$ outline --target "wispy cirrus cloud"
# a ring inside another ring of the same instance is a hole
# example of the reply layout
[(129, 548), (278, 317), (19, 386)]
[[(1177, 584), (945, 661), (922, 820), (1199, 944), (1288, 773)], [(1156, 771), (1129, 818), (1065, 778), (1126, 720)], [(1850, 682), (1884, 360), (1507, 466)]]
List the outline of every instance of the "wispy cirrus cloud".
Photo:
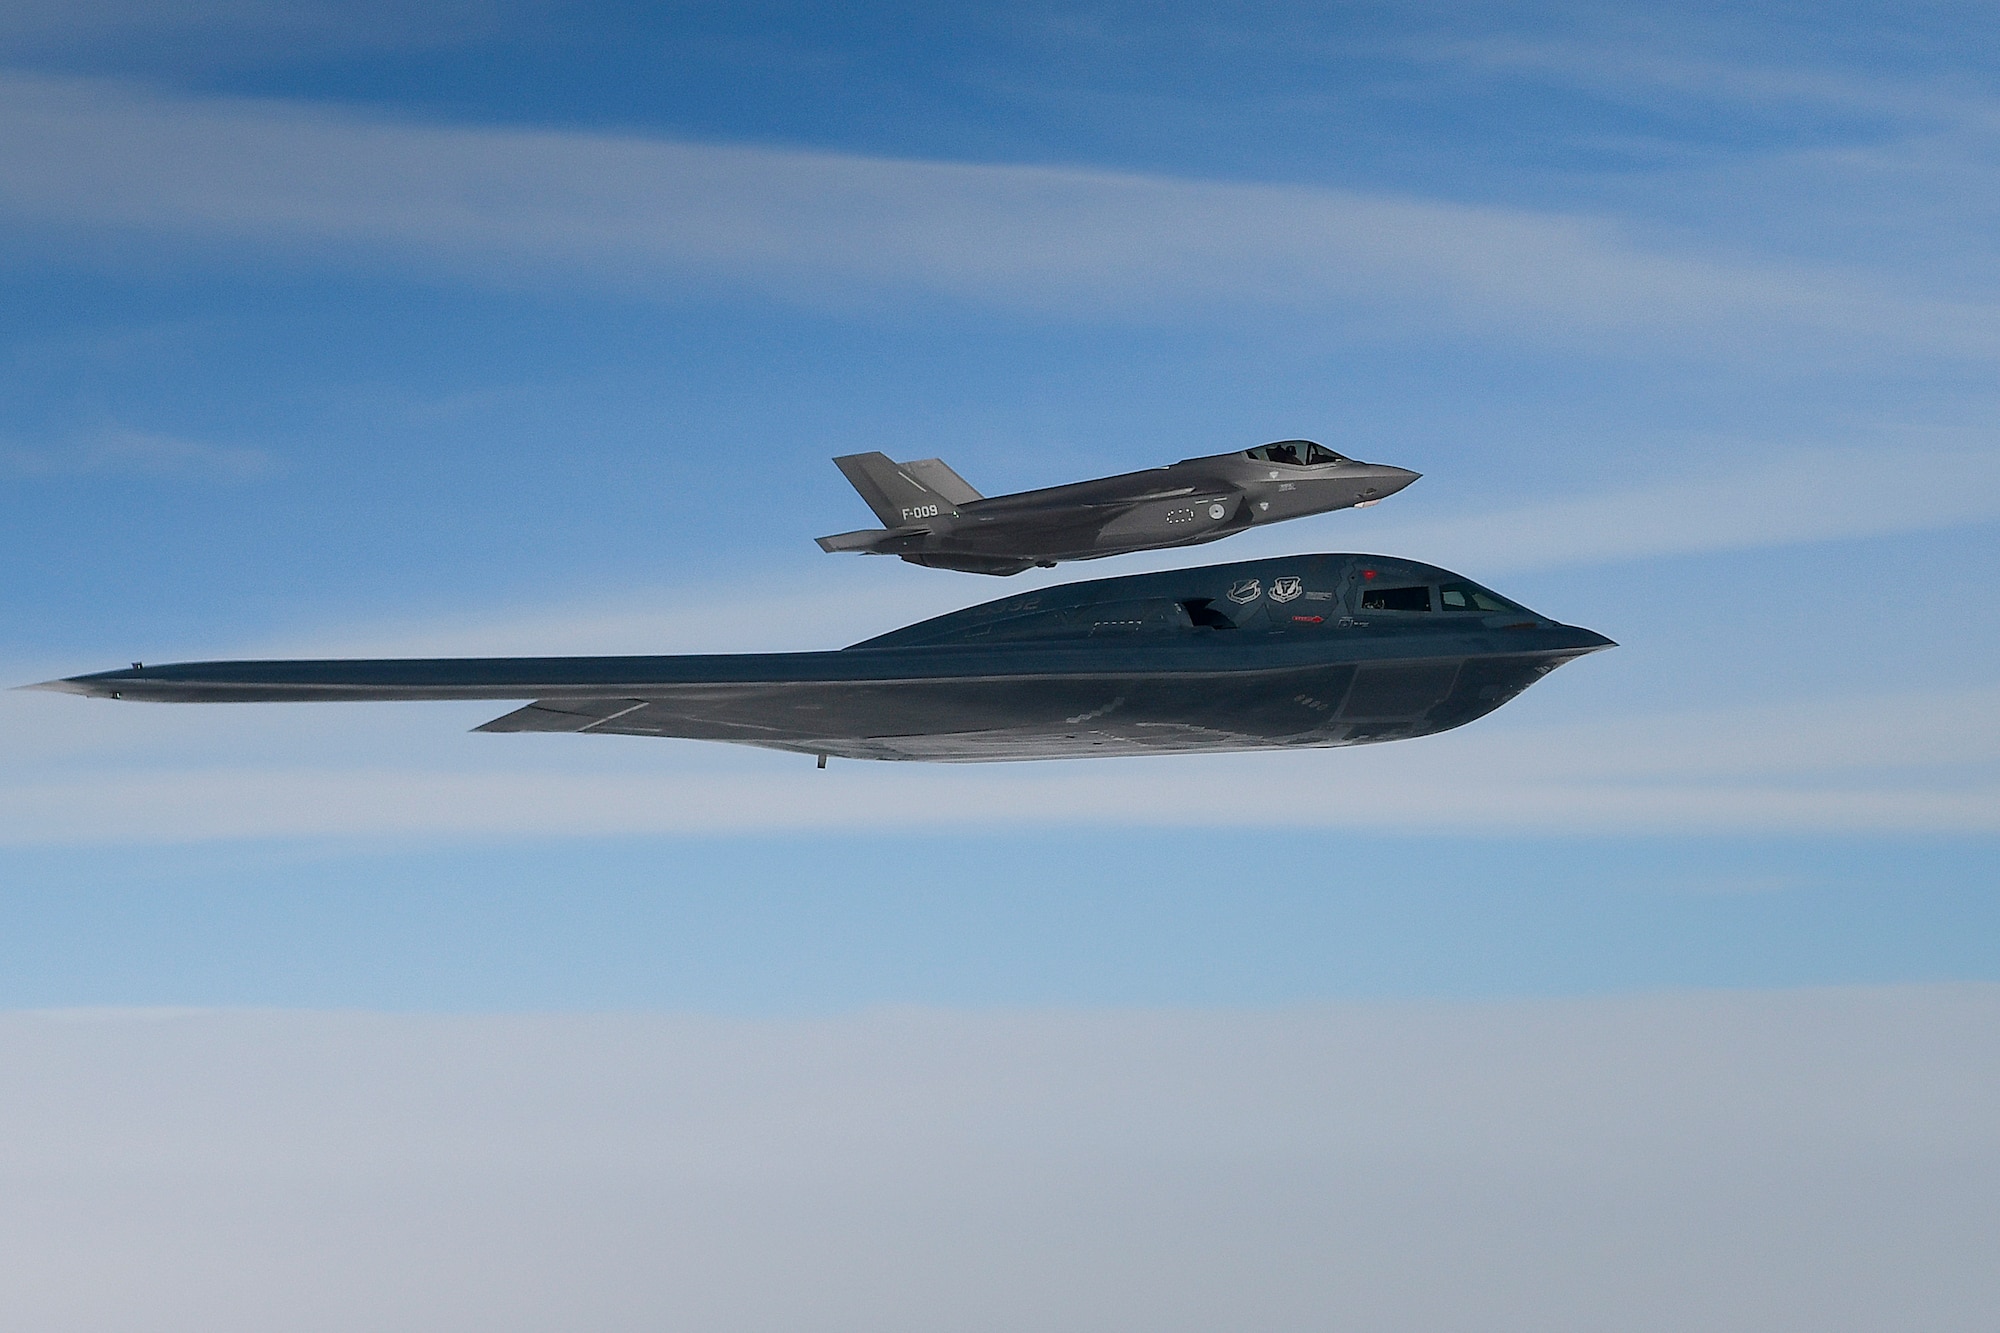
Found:
[(1668, 35), (1655, 28), (1601, 31), (1580, 37), (1497, 35), (1397, 47), (1404, 57), (1465, 72), (1484, 72), (1578, 88), (1613, 101), (1669, 110), (1686, 118), (1720, 107), (1741, 114), (1806, 108), (1823, 115), (1915, 128), (1951, 124), (1992, 128), (1993, 104), (1970, 79), (1961, 81), (1927, 63), (1919, 74), (1821, 52), (1787, 51), (1782, 61), (1744, 41), (1744, 31), (1709, 28), (1682, 14), (1683, 28)]
[(150, 59), (209, 66), (248, 63), (307, 53), (347, 53), (441, 46), (489, 28), (498, 5), (488, 0), (451, 0), (419, 7), (382, 3), (378, 0), (298, 0), (289, 4), (266, 0), (185, 0), (167, 5), (151, 0), (73, 0), (60, 6), (10, 2), (0, 5), (0, 52), (13, 60), (57, 60), (144, 51)]
[(264, 476), (275, 468), (275, 459), (264, 450), (218, 444), (171, 435), (119, 427), (107, 429), (59, 444), (35, 446), (0, 444), (0, 471), (20, 477), (111, 476), (192, 477), (238, 481)]
[(1977, 293), (1955, 298), (1901, 294), (1861, 273), (1641, 241), (1614, 217), (1446, 202), (1348, 189), (1231, 183), (1055, 166), (983, 165), (673, 141), (631, 135), (441, 126), (364, 117), (301, 104), (160, 96), (114, 85), (13, 76), (0, 84), (0, 220), (61, 233), (259, 247), (272, 254), (385, 258), (506, 284), (577, 280), (663, 294), (744, 286), (789, 299), (879, 302), (929, 296), (1089, 319), (1184, 319), (1188, 308), (1303, 311), (1316, 324), (1461, 331), (1564, 341), (1628, 334), (1703, 354), (1757, 343), (1781, 327), (1793, 337), (1991, 357), (2000, 347), (1993, 306)]
[(1941, 445), (1924, 431), (1883, 428), (1878, 445), (1771, 451), (1750, 446), (1736, 456), (1712, 450), (1644, 483), (1623, 489), (1525, 503), (1442, 519), (1407, 519), (1401, 510), (1386, 512), (1379, 521), (1380, 539), (1448, 566), (1459, 562), (1498, 572), (1578, 566), (1657, 557), (1864, 538), (2000, 520), (2000, 445), (1962, 440)]

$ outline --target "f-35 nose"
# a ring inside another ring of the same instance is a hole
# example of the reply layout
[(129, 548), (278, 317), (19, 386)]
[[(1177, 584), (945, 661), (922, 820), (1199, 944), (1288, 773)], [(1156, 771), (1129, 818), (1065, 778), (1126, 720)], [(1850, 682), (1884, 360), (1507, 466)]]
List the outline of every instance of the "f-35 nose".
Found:
[(1384, 465), (1377, 468), (1381, 478), (1378, 483), (1382, 495), (1394, 494), (1420, 478), (1422, 474), (1407, 469)]
[(1419, 478), (1421, 474), (1410, 470), (1392, 466), (1370, 464), (1358, 480), (1362, 480), (1361, 503), (1368, 504), (1378, 501), (1403, 489)]

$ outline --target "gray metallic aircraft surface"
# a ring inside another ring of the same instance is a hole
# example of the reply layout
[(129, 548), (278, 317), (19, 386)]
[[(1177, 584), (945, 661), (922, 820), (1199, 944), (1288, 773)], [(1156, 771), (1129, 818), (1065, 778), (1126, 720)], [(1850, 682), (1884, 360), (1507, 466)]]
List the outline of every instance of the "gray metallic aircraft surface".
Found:
[(533, 701), (478, 730), (601, 733), (719, 740), (824, 756), (956, 762), (1352, 745), (1447, 731), (1488, 713), (1564, 662), (1613, 644), (1601, 634), (1551, 621), (1439, 567), (1363, 555), (1306, 555), (1060, 585), (982, 604), (830, 652), (692, 656), (209, 662), (133, 668), (51, 682), (41, 687), (100, 697), (172, 702), (490, 699)]
[(898, 464), (879, 452), (835, 458), (834, 462), (887, 527), (817, 538), (823, 551), (891, 554), (918, 565), (1007, 576), (1034, 566), (1215, 541), (1257, 525), (1373, 503), (1409, 485), (1420, 475), (1404, 469), (1354, 461), (1311, 441), (1292, 440), (1118, 476), (989, 498), (983, 497), (938, 458)]

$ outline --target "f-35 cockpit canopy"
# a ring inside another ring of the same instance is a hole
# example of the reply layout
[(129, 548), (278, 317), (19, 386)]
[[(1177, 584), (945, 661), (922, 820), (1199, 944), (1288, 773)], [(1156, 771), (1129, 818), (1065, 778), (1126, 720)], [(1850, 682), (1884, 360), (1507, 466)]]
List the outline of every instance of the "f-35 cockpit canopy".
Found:
[(1304, 440), (1289, 440), (1276, 442), (1248, 450), (1246, 456), (1255, 461), (1278, 463), (1297, 466), (1311, 466), (1352, 462), (1348, 458), (1315, 442)]

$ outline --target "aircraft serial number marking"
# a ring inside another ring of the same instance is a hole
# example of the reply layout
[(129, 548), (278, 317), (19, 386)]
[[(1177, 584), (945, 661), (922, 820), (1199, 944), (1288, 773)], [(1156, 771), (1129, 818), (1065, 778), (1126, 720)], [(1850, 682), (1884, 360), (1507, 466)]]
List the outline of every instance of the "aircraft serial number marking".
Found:
[(938, 515), (939, 507), (935, 505), (929, 505), (910, 508), (904, 508), (900, 511), (902, 518), (906, 520), (932, 517)]

